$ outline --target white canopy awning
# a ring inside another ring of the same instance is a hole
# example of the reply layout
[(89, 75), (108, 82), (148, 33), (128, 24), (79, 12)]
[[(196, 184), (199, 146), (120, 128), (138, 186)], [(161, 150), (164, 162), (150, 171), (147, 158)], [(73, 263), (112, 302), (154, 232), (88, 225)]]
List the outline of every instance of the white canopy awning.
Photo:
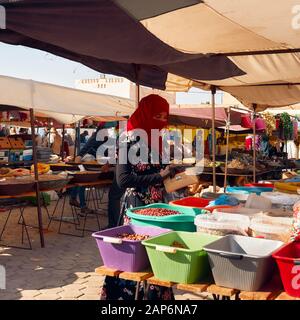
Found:
[(94, 93), (50, 84), (4, 76), (0, 76), (0, 105), (19, 107), (25, 110), (34, 109), (34, 111), (40, 112), (49, 117), (66, 124), (73, 123), (87, 116), (126, 116), (131, 114), (135, 109), (135, 105), (132, 100), (108, 95)]
[[(248, 107), (256, 103), (258, 111), (270, 107), (279, 107), (300, 102), (300, 17), (299, 0), (280, 0), (276, 1), (270, 0), (204, 0), (202, 1), (190, 1), (189, 5), (152, 17), (148, 17), (141, 21), (145, 27), (162, 41), (180, 51), (189, 53), (224, 54), (246, 73), (240, 76), (214, 81), (192, 81), (173, 74), (168, 74), (167, 89), (171, 90), (186, 91), (192, 86), (207, 89), (212, 85), (231, 94)], [(276, 84), (288, 84), (280, 87)], [(268, 86), (259, 86), (262, 84), (268, 84)]]
[(298, 0), (223, 0), (206, 0), (200, 1), (194, 0), (190, 0), (174, 10), (166, 10), (166, 12), (158, 15), (147, 15), (146, 18), (140, 21), (147, 29), (162, 41), (180, 51), (191, 53), (204, 53), (208, 54), (215, 53), (222, 53), (229, 54), (233, 52), (266, 51), (281, 49), (296, 48), (300, 48), (300, 31), (297, 27), (300, 21), (297, 9), (299, 2)]

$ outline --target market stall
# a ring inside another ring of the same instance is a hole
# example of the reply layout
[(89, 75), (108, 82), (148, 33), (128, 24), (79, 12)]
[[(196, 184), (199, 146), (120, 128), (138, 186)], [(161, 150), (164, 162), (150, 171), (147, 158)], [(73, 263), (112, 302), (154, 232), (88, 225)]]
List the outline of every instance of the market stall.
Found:
[[(132, 276), (132, 269), (120, 266), (120, 262), (144, 260), (152, 269), (155, 279), (149, 280), (151, 284), (176, 283), (186, 285), (195, 284), (200, 290), (205, 291), (202, 281), (210, 271), (214, 277), (206, 289), (214, 295), (220, 295), (222, 286), (224, 296), (236, 296), (241, 292), (258, 292), (274, 275), (273, 270), (276, 259), (279, 266), (286, 293), (299, 298), (299, 290), (289, 286), (293, 277), (292, 266), (299, 264), (298, 244), (294, 242), (282, 247), (284, 242), (297, 239), (297, 235), (291, 238), (290, 229), (292, 223), (289, 216), (293, 205), (299, 201), (297, 181), (282, 181), (274, 188), (295, 192), (292, 198), (290, 194), (272, 192), (274, 186), (256, 186), (234, 187), (226, 195), (216, 195), (215, 96), (217, 88), (230, 93), (256, 112), (271, 107), (279, 107), (300, 101), (299, 78), (299, 36), (296, 28), (291, 28), (290, 13), (292, 1), (281, 1), (275, 7), (271, 1), (220, 1), (206, 0), (177, 2), (159, 7), (156, 2), (143, 1), (143, 6), (135, 1), (128, 3), (123, 1), (73, 2), (67, 7), (63, 1), (55, 1), (42, 7), (36, 1), (32, 1), (29, 8), (19, 1), (13, 5), (4, 3), (9, 28), (0, 31), (0, 40), (15, 45), (24, 44), (80, 62), (99, 71), (124, 76), (138, 84), (161, 89), (184, 91), (193, 86), (210, 90), (212, 95), (213, 196), (219, 198), (210, 200), (209, 205), (198, 207), (194, 204), (181, 206), (132, 208), (126, 212), (134, 225), (147, 225), (146, 231), (122, 229), (108, 230), (94, 235), (107, 268), (103, 274), (141, 282), (152, 278), (152, 273)], [(209, 207), (225, 204), (236, 207), (238, 211), (213, 214), (206, 212)], [(131, 251), (132, 259), (120, 259), (119, 253), (133, 244), (141, 250)], [(149, 232), (152, 225), (174, 230), (161, 230), (161, 235)], [(254, 181), (257, 176), (256, 167), (256, 150), (254, 146), (253, 151)], [(115, 250), (114, 261), (110, 264), (104, 255)], [(295, 223), (299, 223), (299, 207), (295, 205)], [(182, 228), (189, 228), (188, 232), (182, 232)], [(256, 128), (253, 124), (255, 142)], [(255, 16), (248, 14), (255, 11)]]
[[(1, 76), (0, 81), (3, 92), (0, 101), (2, 111), (29, 111), (29, 116), (31, 131), (31, 144), (33, 165), (30, 172), (34, 175), (33, 181), (27, 181), (28, 185), (35, 188), (37, 203), (38, 220), (40, 236), (41, 246), (44, 247), (44, 238), (42, 218), (40, 192), (40, 184), (39, 173), (44, 173), (51, 167), (38, 163), (37, 150), (35, 135), (35, 117), (34, 112), (42, 113), (43, 115), (63, 123), (73, 123), (87, 116), (96, 116), (101, 115), (105, 116), (128, 115), (133, 111), (133, 102), (127, 99), (118, 98), (106, 95), (102, 95), (46, 84), (32, 81)], [(26, 174), (23, 170), (24, 179), (31, 179), (29, 170)], [(12, 188), (12, 194), (8, 196), (14, 196), (14, 188)], [(63, 180), (67, 183), (67, 179), (56, 179)], [(28, 192), (35, 191), (30, 189)], [(15, 195), (19, 196), (21, 192)], [(18, 95), (14, 94), (18, 91)], [(5, 174), (10, 175), (10, 172)], [(57, 185), (54, 189), (53, 190), (57, 189)]]

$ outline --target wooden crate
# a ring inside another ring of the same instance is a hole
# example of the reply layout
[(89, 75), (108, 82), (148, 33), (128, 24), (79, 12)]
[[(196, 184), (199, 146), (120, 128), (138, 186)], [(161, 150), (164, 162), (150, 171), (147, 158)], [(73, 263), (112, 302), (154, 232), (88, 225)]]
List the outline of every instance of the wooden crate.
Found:
[(11, 145), (11, 148), (14, 149), (25, 149), (25, 145), (23, 139), (19, 137), (10, 137), (8, 138)]
[(11, 149), (11, 145), (9, 139), (6, 137), (0, 137), (0, 149)]

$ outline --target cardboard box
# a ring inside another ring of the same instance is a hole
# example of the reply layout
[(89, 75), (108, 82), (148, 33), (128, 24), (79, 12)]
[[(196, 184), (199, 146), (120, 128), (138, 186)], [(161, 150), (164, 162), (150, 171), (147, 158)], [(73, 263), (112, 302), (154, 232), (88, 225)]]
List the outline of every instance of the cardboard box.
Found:
[(194, 175), (187, 175), (185, 172), (176, 174), (174, 178), (168, 178), (165, 180), (164, 181), (164, 185), (167, 192), (170, 193), (175, 191), (193, 184), (199, 183), (199, 177)]

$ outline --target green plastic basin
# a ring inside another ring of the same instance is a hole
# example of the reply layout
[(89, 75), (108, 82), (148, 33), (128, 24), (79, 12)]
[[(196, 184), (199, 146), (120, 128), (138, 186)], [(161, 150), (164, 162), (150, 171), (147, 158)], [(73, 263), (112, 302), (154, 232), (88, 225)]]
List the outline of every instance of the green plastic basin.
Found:
[[(200, 280), (206, 279), (211, 273), (207, 254), (203, 249), (204, 246), (219, 239), (221, 237), (202, 233), (180, 232), (171, 232), (166, 234), (143, 241), (142, 244), (145, 245), (146, 249), (154, 275), (157, 279), (179, 283), (196, 283)], [(174, 241), (184, 244), (189, 249), (176, 248), (172, 246)]]
[[(140, 226), (154, 226), (164, 228), (171, 229), (175, 231), (186, 231), (195, 232), (196, 228), (194, 224), (194, 220), (196, 216), (200, 214), (207, 213), (207, 211), (202, 209), (170, 205), (162, 203), (158, 203), (140, 207), (133, 208), (131, 209), (127, 209), (126, 214), (131, 220), (132, 224)], [(136, 210), (145, 209), (147, 208), (163, 208), (178, 211), (182, 213), (179, 215), (174, 215), (162, 217), (156, 217), (137, 214), (135, 212)]]

